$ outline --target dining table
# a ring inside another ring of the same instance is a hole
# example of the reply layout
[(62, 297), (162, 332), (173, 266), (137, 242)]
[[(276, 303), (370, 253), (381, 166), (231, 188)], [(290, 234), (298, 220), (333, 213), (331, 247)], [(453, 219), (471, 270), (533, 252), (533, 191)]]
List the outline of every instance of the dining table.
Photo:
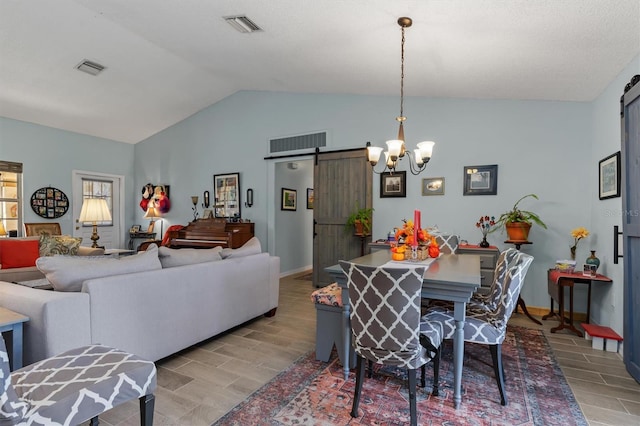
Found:
[[(461, 391), (464, 348), (464, 329), (466, 304), (479, 287), (481, 282), (480, 265), (480, 256), (468, 254), (461, 255), (451, 254), (441, 254), (438, 258), (415, 262), (411, 261), (397, 262), (391, 260), (391, 252), (386, 249), (349, 260), (353, 263), (370, 266), (379, 267), (427, 266), (424, 276), (422, 290), (422, 298), (449, 301), (454, 303), (455, 332), (453, 340), (454, 390), (454, 407), (458, 408), (462, 402)], [(335, 264), (324, 269), (342, 289), (342, 319), (344, 346), (343, 361), (344, 379), (348, 378), (350, 367), (355, 364), (349, 357), (351, 350), (350, 306), (346, 275), (339, 264)]]

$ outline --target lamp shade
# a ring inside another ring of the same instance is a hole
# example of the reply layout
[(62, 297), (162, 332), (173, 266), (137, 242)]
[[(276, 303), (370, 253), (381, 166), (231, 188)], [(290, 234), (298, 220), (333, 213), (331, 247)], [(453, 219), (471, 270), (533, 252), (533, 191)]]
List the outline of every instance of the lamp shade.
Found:
[(101, 198), (85, 198), (82, 207), (79, 219), (80, 222), (91, 222), (110, 221), (112, 218), (106, 200)]
[(152, 219), (160, 218), (161, 216), (157, 208), (153, 206), (150, 207), (149, 206), (144, 216), (144, 218), (154, 220)]
[(0, 221), (0, 236), (6, 236), (7, 234), (7, 233), (2, 221)]

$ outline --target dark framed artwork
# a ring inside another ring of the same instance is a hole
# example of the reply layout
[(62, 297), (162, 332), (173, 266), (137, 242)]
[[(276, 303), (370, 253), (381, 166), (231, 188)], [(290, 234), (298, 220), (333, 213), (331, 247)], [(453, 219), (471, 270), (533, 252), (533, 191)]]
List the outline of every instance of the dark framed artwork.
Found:
[(425, 196), (440, 195), (444, 195), (445, 191), (445, 177), (435, 177), (433, 178), (424, 178), (422, 181), (422, 195)]
[(313, 209), (314, 197), (314, 189), (312, 188), (307, 188), (307, 203), (306, 208), (309, 209)]
[(222, 174), (214, 175), (214, 200), (213, 204), (215, 217), (222, 218), (235, 218), (237, 219), (241, 217), (241, 213), (239, 173), (230, 173), (226, 174)]
[(393, 197), (406, 197), (406, 171), (397, 171), (393, 172), (385, 172), (380, 175), (380, 198)]
[(292, 189), (282, 188), (281, 193), (281, 210), (290, 211), (295, 211), (297, 208), (297, 191)]
[(464, 184), (463, 191), (463, 195), (497, 195), (498, 169), (498, 165), (480, 165), (478, 166), (464, 166), (464, 172), (463, 180)]
[(601, 200), (611, 198), (620, 197), (621, 171), (621, 153), (619, 151), (599, 161), (599, 199)]

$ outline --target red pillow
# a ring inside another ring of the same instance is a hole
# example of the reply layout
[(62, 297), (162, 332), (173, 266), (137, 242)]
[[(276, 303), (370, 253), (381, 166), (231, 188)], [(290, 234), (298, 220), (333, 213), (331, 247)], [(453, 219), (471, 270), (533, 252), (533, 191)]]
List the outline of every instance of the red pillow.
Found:
[(4, 269), (35, 266), (35, 262), (39, 255), (39, 240), (19, 240), (8, 238), (10, 239), (0, 239), (0, 263)]

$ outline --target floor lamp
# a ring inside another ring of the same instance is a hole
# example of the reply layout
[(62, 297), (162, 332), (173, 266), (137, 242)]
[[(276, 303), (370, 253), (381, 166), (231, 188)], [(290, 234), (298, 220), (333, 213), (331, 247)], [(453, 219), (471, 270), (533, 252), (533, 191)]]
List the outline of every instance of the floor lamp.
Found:
[(112, 219), (106, 200), (101, 198), (85, 198), (82, 207), (79, 219), (80, 223), (88, 222), (92, 222), (93, 228), (91, 239), (93, 241), (92, 248), (97, 248), (98, 246), (97, 242), (100, 238), (97, 232), (97, 222), (107, 221), (111, 221)]

